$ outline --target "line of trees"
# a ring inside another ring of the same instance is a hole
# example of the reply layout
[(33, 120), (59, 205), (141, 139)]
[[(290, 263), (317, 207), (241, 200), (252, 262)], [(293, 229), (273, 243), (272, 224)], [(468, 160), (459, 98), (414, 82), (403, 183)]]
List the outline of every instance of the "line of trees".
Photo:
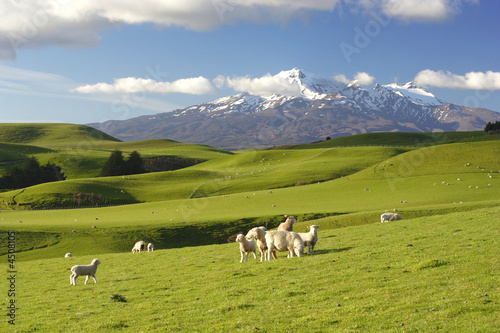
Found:
[(178, 157), (176, 156), (159, 156), (151, 158), (143, 159), (137, 151), (132, 151), (126, 161), (123, 154), (120, 150), (114, 150), (110, 155), (108, 159), (103, 166), (101, 172), (100, 176), (104, 177), (109, 176), (127, 175), (151, 172), (168, 171), (175, 170), (191, 166), (203, 162), (203, 160)]
[(141, 156), (137, 151), (133, 151), (129, 156), (128, 160), (125, 160), (123, 154), (120, 150), (114, 150), (110, 155), (110, 156), (103, 166), (100, 175), (104, 177), (108, 176), (129, 175), (134, 174), (145, 173), (144, 162)]
[(53, 163), (48, 163), (41, 166), (37, 159), (34, 157), (30, 157), (22, 167), (17, 165), (10, 169), (7, 175), (0, 177), (0, 189), (17, 189), (31, 186), (43, 183), (57, 181), (65, 180), (66, 178), (61, 170), (61, 167)]
[(491, 122), (488, 122), (484, 130), (489, 133), (491, 132), (494, 133), (500, 133), (500, 121), (496, 121), (495, 123)]

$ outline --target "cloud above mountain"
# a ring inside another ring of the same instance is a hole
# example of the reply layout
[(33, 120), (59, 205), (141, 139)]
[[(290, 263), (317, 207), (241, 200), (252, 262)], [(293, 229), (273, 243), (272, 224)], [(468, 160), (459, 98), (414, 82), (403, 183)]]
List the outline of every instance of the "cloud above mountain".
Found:
[(149, 93), (165, 94), (178, 93), (198, 95), (209, 94), (215, 94), (215, 88), (209, 80), (201, 76), (200, 77), (181, 79), (171, 82), (164, 81), (160, 82), (152, 79), (137, 78), (131, 77), (115, 79), (113, 84), (103, 83), (99, 83), (91, 85), (86, 85), (77, 87), (73, 91), (81, 93), (102, 93), (106, 94), (121, 93), (140, 93), (144, 92)]
[(299, 85), (295, 82), (291, 82), (287, 79), (271, 75), (269, 73), (259, 78), (251, 78), (247, 76), (243, 77), (228, 77), (218, 76), (214, 81), (215, 85), (219, 88), (227, 87), (239, 92), (249, 92), (255, 95), (268, 96), (275, 94), (287, 96), (300, 96), (301, 91)]
[(180, 1), (174, 0), (165, 1), (149, 0), (136, 1), (128, 0), (94, 0), (78, 1), (56, 0), (18, 0), (16, 1), (1, 1), (0, 6), (0, 60), (12, 60), (16, 58), (17, 51), (22, 48), (37, 48), (55, 45), (70, 48), (88, 48), (97, 45), (101, 40), (101, 32), (107, 29), (121, 26), (151, 23), (162, 28), (181, 27), (197, 31), (207, 31), (216, 29), (224, 25), (232, 25), (241, 22), (247, 22), (255, 24), (267, 24), (272, 23), (285, 24), (295, 18), (308, 19), (313, 12), (329, 11), (346, 6), (352, 8), (363, 8), (363, 11), (382, 11), (396, 19), (408, 22), (440, 21), (453, 16), (461, 10), (461, 0), (380, 0), (376, 1), (356, 0), (343, 2), (339, 0), (187, 0)]
[(334, 76), (334, 79), (339, 82), (346, 84), (357, 84), (361, 86), (363, 86), (372, 85), (375, 81), (375, 77), (365, 72), (357, 72), (352, 80), (350, 80), (343, 74), (339, 74)]
[(421, 71), (415, 76), (414, 81), (417, 85), (424, 86), (431, 86), (444, 88), (457, 89), (488, 90), (500, 90), (500, 72), (486, 71), (488, 72), (469, 72), (463, 75), (459, 75), (446, 71), (435, 71), (428, 69)]

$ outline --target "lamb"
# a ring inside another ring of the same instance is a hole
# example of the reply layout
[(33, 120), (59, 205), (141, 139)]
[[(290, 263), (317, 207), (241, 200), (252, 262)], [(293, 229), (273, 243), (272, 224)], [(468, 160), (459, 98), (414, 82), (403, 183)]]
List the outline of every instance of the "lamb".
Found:
[(90, 276), (92, 276), (96, 284), (97, 282), (96, 278), (95, 276), (98, 265), (102, 263), (97, 259), (93, 259), (90, 265), (76, 265), (71, 268), (72, 273), (70, 277), (70, 285), (72, 285), (76, 286), (76, 279), (80, 276), (86, 275), (85, 285), (86, 285), (88, 281)]
[(381, 215), (381, 221), (382, 223), (390, 221), (400, 220), (404, 220), (403, 219), (398, 213), (385, 213)]
[(307, 227), (311, 230), (307, 233), (298, 233), (298, 234), (302, 239), (304, 243), (305, 244), (303, 245), (308, 247), (308, 254), (313, 254), (314, 252), (314, 248), (318, 240), (317, 228), (318, 230), (319, 226), (317, 225), (312, 225)]
[(246, 260), (244, 261), (248, 262), (248, 258), (250, 253), (252, 252), (254, 256), (255, 260), (256, 258), (256, 246), (254, 241), (252, 240), (248, 240), (243, 234), (239, 234), (236, 239), (236, 241), (240, 243), (240, 248), (241, 258), (240, 262), (241, 264), (245, 258)]
[[(263, 226), (259, 227), (252, 228), (248, 233), (247, 232), (246, 238), (251, 239), (256, 239), (257, 241), (257, 247), (259, 248), (260, 254), (260, 261), (267, 260), (266, 251), (267, 253), (267, 245), (265, 237), (266, 233), (266, 228)], [(277, 258), (275, 251), (274, 253), (273, 251), (273, 256), (276, 260)]]
[(278, 227), (277, 230), (282, 231), (293, 231), (293, 224), (297, 222), (296, 218), (293, 216), (288, 216), (285, 222), (281, 223)]
[(65, 256), (66, 258), (71, 257), (72, 257), (72, 254), (70, 253), (66, 253)]
[(134, 253), (140, 252), (146, 249), (146, 244), (143, 240), (136, 242), (132, 250), (133, 254)]
[(272, 252), (277, 251), (283, 252), (287, 251), (289, 252), (288, 259), (296, 255), (301, 258), (304, 248), (304, 243), (301, 237), (297, 233), (280, 230), (273, 230), (267, 232), (265, 236), (268, 249), (267, 252), (267, 260), (271, 262)]
[(148, 243), (147, 245), (147, 249), (149, 253), (150, 251), (153, 252), (154, 250), (154, 245), (152, 243)]

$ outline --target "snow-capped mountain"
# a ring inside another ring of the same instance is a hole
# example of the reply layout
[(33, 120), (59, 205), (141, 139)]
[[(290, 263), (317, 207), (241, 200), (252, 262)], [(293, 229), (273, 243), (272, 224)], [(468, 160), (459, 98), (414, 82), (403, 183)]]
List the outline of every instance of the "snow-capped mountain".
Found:
[(90, 125), (118, 138), (127, 141), (155, 138), (166, 138), (184, 142), (200, 143), (222, 148), (240, 148), (303, 143), (352, 134), (380, 131), (417, 131), (428, 132), (433, 131), (482, 130), (487, 122), (500, 120), (500, 114), (489, 110), (455, 105), (440, 100), (430, 92), (411, 83), (381, 85), (375, 84), (370, 87), (361, 86), (356, 82), (341, 82), (297, 69), (279, 72), (274, 78), (292, 87), (293, 94), (263, 96), (245, 92), (178, 110), (121, 121), (111, 121)]

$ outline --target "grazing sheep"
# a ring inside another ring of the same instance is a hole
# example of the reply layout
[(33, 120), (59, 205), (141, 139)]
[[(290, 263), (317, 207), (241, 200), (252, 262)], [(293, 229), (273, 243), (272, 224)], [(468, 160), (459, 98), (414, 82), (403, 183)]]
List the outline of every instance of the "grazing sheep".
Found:
[(71, 257), (72, 257), (72, 254), (70, 253), (66, 253), (65, 256), (66, 258)]
[(152, 243), (148, 243), (147, 248), (148, 252), (151, 252), (149, 251), (153, 252), (154, 250), (154, 245)]
[(242, 263), (245, 259), (246, 262), (248, 262), (248, 257), (251, 252), (253, 253), (255, 260), (256, 258), (256, 246), (254, 241), (252, 240), (248, 240), (243, 234), (239, 234), (236, 239), (236, 241), (240, 243), (240, 248), (241, 258), (240, 262)]
[(293, 231), (293, 224), (297, 222), (296, 218), (293, 216), (288, 216), (285, 222), (281, 223), (278, 227), (277, 230), (282, 231)]
[(317, 225), (312, 225), (307, 227), (311, 230), (307, 233), (298, 233), (298, 234), (302, 239), (304, 243), (305, 244), (303, 245), (308, 247), (308, 254), (313, 254), (314, 252), (314, 247), (318, 240), (317, 228), (318, 230), (319, 226)]
[[(266, 228), (263, 226), (259, 227), (252, 228), (248, 233), (247, 232), (246, 238), (251, 239), (256, 239), (257, 241), (257, 247), (259, 248), (260, 254), (260, 261), (267, 260), (267, 255), (266, 257), (267, 249), (267, 243), (265, 237), (266, 232)], [(277, 258), (275, 251), (273, 252), (273, 256), (276, 260)]]
[(390, 221), (400, 220), (404, 220), (403, 219), (398, 213), (385, 213), (381, 215), (381, 221), (382, 223)]
[(70, 277), (70, 284), (76, 286), (76, 279), (80, 276), (86, 276), (85, 284), (87, 284), (88, 280), (91, 275), (94, 280), (96, 284), (97, 282), (96, 278), (95, 276), (98, 265), (102, 263), (97, 259), (93, 259), (90, 265), (76, 265), (71, 268), (72, 273)]
[(146, 244), (143, 240), (136, 242), (132, 250), (133, 254), (134, 253), (140, 252), (146, 249)]
[(297, 233), (279, 230), (274, 230), (272, 231), (268, 231), (265, 236), (268, 249), (267, 252), (267, 260), (270, 261), (272, 256), (272, 251), (278, 251), (282, 252), (289, 251), (288, 259), (296, 255), (301, 258), (304, 248), (304, 243), (301, 237)]

